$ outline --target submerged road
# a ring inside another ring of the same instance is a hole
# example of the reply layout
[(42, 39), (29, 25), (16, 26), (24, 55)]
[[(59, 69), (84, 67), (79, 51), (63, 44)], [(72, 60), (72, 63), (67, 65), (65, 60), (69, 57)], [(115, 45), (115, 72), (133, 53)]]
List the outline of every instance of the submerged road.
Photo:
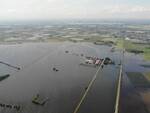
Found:
[[(29, 44), (10, 46), (0, 46), (0, 52), (3, 52), (5, 54), (0, 55), (0, 59), (20, 66), (24, 68), (19, 71), (10, 69), (6, 66), (0, 65), (1, 74), (5, 74), (10, 72), (10, 77), (0, 83), (0, 103), (15, 105), (19, 105), (21, 108), (19, 112), (22, 113), (114, 113), (115, 102), (117, 86), (117, 81), (119, 73), (119, 67), (116, 65), (106, 65), (103, 69), (90, 67), (81, 66), (80, 63), (85, 62), (85, 58), (81, 56), (82, 52), (85, 56), (96, 56), (102, 58), (109, 56), (117, 63), (119, 62), (118, 53), (110, 53), (110, 47), (106, 46), (99, 46), (93, 45), (89, 43), (69, 43), (59, 44), (58, 43), (54, 44)], [(32, 98), (38, 94), (43, 98), (49, 98), (49, 101), (43, 106), (36, 105), (32, 103)], [(9, 109), (0, 107), (0, 113), (16, 113), (16, 109)], [(54, 72), (51, 68), (55, 67), (60, 71)], [(64, 53), (67, 49), (70, 53)], [(81, 102), (80, 106), (76, 109), (80, 102)], [(86, 91), (86, 94), (84, 98), (83, 97)]]

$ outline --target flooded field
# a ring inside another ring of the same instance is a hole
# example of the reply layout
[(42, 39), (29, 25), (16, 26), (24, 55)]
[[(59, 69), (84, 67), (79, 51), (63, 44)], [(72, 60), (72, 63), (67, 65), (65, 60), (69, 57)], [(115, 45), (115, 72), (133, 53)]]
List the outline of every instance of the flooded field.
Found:
[[(89, 112), (96, 113), (102, 112), (105, 113), (109, 113), (114, 112), (115, 99), (116, 91), (116, 87), (119, 69), (118, 65), (120, 62), (120, 52), (110, 52), (111, 47), (105, 46), (100, 46), (89, 43), (73, 43), (68, 42), (60, 43), (28, 43), (12, 45), (0, 45), (0, 61), (6, 62), (12, 65), (20, 68), (20, 71), (6, 65), (0, 64), (0, 74), (3, 75), (10, 74), (10, 76), (4, 80), (0, 82), (0, 113), (16, 113), (17, 111), (20, 113), (67, 113), (65, 112), (73, 113), (78, 104), (86, 89), (86, 88), (96, 72), (99, 67), (93, 67), (83, 66), (79, 64), (85, 61), (85, 56), (89, 56), (103, 58), (109, 56), (114, 62), (115, 60), (115, 65), (108, 65), (106, 66), (98, 72), (98, 77), (94, 83), (82, 104), (79, 112), (85, 113)], [(44, 105), (33, 104), (33, 98), (38, 94), (43, 100), (47, 99)], [(58, 71), (53, 70), (54, 67), (58, 69)]]
[[(17, 113), (15, 112), (24, 113), (67, 113), (65, 112), (73, 113), (78, 105), (86, 90), (93, 77), (97, 71), (99, 67), (81, 65), (81, 63), (84, 63), (86, 59), (85, 57), (96, 57), (101, 58), (110, 57), (116, 64), (106, 65), (98, 71), (98, 75), (95, 81), (86, 96), (79, 108), (78, 113), (113, 113), (115, 104), (116, 95), (117, 83), (119, 72), (119, 67), (122, 56), (121, 51), (117, 50), (113, 52), (110, 51), (111, 47), (103, 45), (95, 45), (91, 43), (77, 43), (65, 42), (61, 43), (57, 42), (53, 43), (28, 43), (18, 44), (4, 45), (0, 45), (0, 61), (10, 64), (15, 67), (21, 68), (20, 70), (4, 64), (0, 64), (0, 74), (1, 76), (9, 74), (9, 76), (0, 82), (0, 112), (3, 113)], [(121, 97), (120, 102), (121, 109), (121, 113), (131, 113), (137, 111), (136, 107), (138, 107), (138, 113), (147, 113), (147, 107), (146, 109), (143, 99), (147, 100), (148, 96), (147, 97), (148, 92), (144, 93), (134, 88), (135, 83), (141, 83), (141, 81), (138, 81), (141, 76), (136, 74), (137, 72), (143, 73), (148, 72), (150, 68), (146, 68), (140, 65), (149, 65), (149, 62), (144, 61), (140, 55), (136, 55), (131, 53), (125, 53), (124, 66), (124, 73), (122, 81)], [(137, 75), (135, 80), (132, 73)], [(127, 76), (126, 73), (128, 73), (132, 76)], [(144, 81), (145, 80), (148, 82), (144, 76), (143, 74)], [(53, 71), (55, 67), (57, 71)], [(35, 101), (39, 99), (39, 102)]]
[(141, 55), (139, 54), (127, 53), (126, 51), (124, 62), (125, 62), (124, 67), (124, 72), (122, 80), (121, 96), (120, 101), (120, 113), (149, 113), (150, 111), (150, 103), (149, 105), (150, 100), (149, 96), (150, 90), (150, 82), (147, 78), (149, 77), (144, 73), (146, 73), (150, 72), (150, 68), (148, 68), (148, 66), (150, 63), (149, 61), (145, 61)]

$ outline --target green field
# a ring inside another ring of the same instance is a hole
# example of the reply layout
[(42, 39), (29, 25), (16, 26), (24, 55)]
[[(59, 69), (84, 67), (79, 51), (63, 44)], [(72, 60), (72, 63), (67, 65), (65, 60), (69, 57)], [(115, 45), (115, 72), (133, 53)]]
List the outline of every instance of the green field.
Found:
[(143, 55), (144, 59), (149, 61), (150, 59), (150, 45), (148, 44), (134, 43), (133, 42), (121, 39), (118, 39), (116, 45), (116, 47), (121, 49), (125, 48), (127, 52), (130, 52), (138, 54), (141, 53)]

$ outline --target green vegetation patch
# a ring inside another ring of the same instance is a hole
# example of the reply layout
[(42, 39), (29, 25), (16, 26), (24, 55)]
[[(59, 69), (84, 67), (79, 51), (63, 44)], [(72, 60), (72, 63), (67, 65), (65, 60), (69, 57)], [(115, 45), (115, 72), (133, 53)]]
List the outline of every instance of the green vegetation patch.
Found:
[(110, 38), (112, 37), (108, 38), (103, 38), (102, 41), (107, 42), (111, 42), (116, 43), (117, 41), (117, 39), (115, 38)]
[(144, 59), (146, 60), (150, 60), (150, 45), (149, 47), (145, 47), (144, 50)]
[(150, 87), (150, 82), (148, 80), (142, 73), (138, 72), (126, 72), (126, 73), (132, 84), (136, 87)]
[(128, 50), (129, 52), (134, 50), (137, 51), (143, 51), (143, 46), (141, 44), (137, 44), (133, 43), (130, 41), (125, 40), (124, 42), (124, 46), (127, 52)]
[[(150, 46), (145, 44), (136, 44), (136, 50), (143, 51), (142, 54), (143, 52), (143, 56), (145, 60), (150, 61)], [(134, 43), (133, 45), (135, 45)]]
[(129, 52), (137, 54), (142, 54), (145, 60), (146, 60), (150, 61), (150, 45), (148, 44), (131, 42), (130, 40), (124, 40), (120, 38), (120, 40), (119, 38), (116, 42), (116, 47), (121, 49), (125, 48), (126, 51)]
[(120, 38), (120, 40), (119, 38), (116, 42), (116, 47), (121, 49), (125, 48), (123, 47), (124, 43), (123, 39)]
[(111, 38), (101, 38), (103, 37), (100, 38), (96, 40), (94, 40), (94, 44), (101, 45), (106, 45), (111, 46), (116, 45), (117, 39), (113, 38), (109, 37)]

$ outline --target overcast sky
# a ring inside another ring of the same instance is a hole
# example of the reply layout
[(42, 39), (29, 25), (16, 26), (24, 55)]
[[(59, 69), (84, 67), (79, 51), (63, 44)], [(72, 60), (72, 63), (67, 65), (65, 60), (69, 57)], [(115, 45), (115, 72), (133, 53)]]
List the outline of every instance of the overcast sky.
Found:
[(113, 19), (141, 19), (150, 19), (150, 0), (0, 0), (0, 20), (35, 20), (33, 19), (40, 20), (63, 19)]

